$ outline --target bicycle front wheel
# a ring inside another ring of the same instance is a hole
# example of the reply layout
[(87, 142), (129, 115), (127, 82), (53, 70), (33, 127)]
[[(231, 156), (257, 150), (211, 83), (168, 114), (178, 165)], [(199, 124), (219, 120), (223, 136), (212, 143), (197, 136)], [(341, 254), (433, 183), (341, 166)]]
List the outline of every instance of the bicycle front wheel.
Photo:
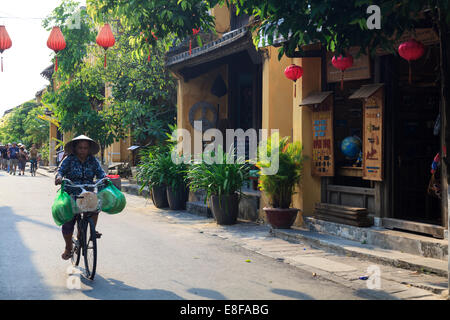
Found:
[(85, 269), (85, 274), (88, 279), (93, 280), (95, 275), (97, 262), (97, 245), (96, 238), (95, 225), (92, 218), (88, 218), (85, 227), (85, 233), (84, 231), (85, 239), (84, 255)]
[(72, 258), (71, 258), (73, 266), (78, 266), (80, 261), (82, 244), (83, 245), (81, 229), (82, 231), (81, 225), (81, 221), (79, 217), (77, 217), (74, 227), (74, 231), (72, 237)]

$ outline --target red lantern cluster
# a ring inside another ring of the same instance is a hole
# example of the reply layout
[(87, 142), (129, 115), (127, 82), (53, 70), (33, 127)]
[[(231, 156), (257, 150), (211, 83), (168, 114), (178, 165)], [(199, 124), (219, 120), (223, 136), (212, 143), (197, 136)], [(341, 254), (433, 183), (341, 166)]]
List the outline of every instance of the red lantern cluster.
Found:
[[(6, 29), (4, 25), (0, 25), (0, 54), (3, 54), (4, 50), (8, 49), (12, 46), (12, 42)], [(1, 56), (1, 72), (3, 72), (3, 56)]]
[(344, 72), (347, 69), (353, 66), (353, 58), (350, 54), (346, 54), (346, 56), (345, 57), (341, 55), (339, 57), (333, 56), (332, 61), (332, 65), (336, 68), (340, 70), (341, 70), (341, 90), (343, 90)]
[(63, 35), (59, 27), (55, 26), (56, 27), (53, 27), (49, 37), (47, 41), (47, 46), (51, 49), (55, 51), (55, 72), (57, 72), (58, 68), (58, 66), (57, 53), (62, 50), (66, 47), (66, 43)]
[(416, 60), (423, 56), (425, 49), (424, 45), (420, 42), (419, 42), (414, 39), (411, 39), (399, 45), (398, 49), (399, 55), (403, 58), (408, 61), (409, 67), (409, 81), (410, 85), (412, 83), (411, 70), (411, 66), (410, 61)]
[(303, 74), (303, 70), (301, 66), (298, 66), (294, 64), (292, 64), (285, 68), (285, 70), (284, 73), (287, 78), (293, 81), (294, 81), (294, 97), (296, 97), (296, 81), (300, 78), (301, 78)]
[(106, 69), (107, 61), (106, 63), (107, 58), (106, 57), (107, 53), (106, 52), (108, 48), (113, 46), (115, 43), (115, 39), (110, 26), (109, 24), (105, 24), (101, 29), (98, 34), (96, 40), (97, 44), (102, 47), (103, 47), (105, 51), (104, 62), (104, 66)]

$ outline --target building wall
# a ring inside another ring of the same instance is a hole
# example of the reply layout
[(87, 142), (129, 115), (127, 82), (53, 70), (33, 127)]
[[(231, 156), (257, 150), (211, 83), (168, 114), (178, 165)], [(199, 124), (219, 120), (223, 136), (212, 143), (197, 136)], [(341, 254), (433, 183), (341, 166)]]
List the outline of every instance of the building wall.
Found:
[[(228, 96), (227, 94), (219, 98), (215, 96), (211, 93), (211, 88), (214, 81), (218, 75), (221, 75), (226, 84), (228, 81), (228, 75), (227, 66), (223, 65), (187, 82), (182, 79), (178, 79), (177, 112), (177, 128), (188, 130), (193, 140), (194, 136), (194, 130), (189, 121), (189, 111), (194, 104), (201, 101), (207, 102), (215, 106), (220, 105), (220, 110), (219, 119), (226, 119), (228, 115)], [(208, 119), (212, 120), (212, 115), (208, 113)], [(191, 151), (193, 151), (194, 146), (191, 142)], [(196, 118), (199, 118), (200, 111), (199, 109)]]
[(309, 216), (313, 214), (315, 202), (320, 202), (321, 188), (320, 178), (311, 176), (312, 142), (312, 127), (311, 110), (307, 107), (298, 107), (304, 97), (315, 91), (321, 91), (321, 58), (304, 58), (302, 59), (294, 59), (294, 63), (303, 67), (303, 76), (297, 82), (297, 95), (293, 102), (293, 135), (294, 141), (298, 141), (302, 142), (304, 155), (309, 158), (304, 161), (303, 175), (300, 188), (298, 188), (298, 192), (293, 198), (293, 206), (302, 210), (303, 214), (297, 218), (295, 225), (302, 225), (302, 216)]

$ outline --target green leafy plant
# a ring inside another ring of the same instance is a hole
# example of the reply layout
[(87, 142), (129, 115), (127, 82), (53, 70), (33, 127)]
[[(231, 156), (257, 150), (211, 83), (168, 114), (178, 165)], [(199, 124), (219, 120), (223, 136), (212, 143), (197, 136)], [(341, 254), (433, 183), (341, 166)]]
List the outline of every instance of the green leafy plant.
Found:
[(210, 156), (221, 160), (222, 163), (207, 163), (204, 156), (202, 162), (192, 164), (187, 174), (189, 185), (191, 191), (205, 190), (207, 194), (205, 201), (213, 195), (220, 196), (225, 195), (242, 194), (241, 189), (243, 184), (249, 177), (250, 166), (246, 163), (240, 163), (228, 161), (232, 156), (231, 152), (226, 153), (221, 149), (219, 148), (217, 156), (212, 152)]
[(165, 185), (166, 181), (165, 181), (168, 165), (167, 158), (167, 154), (168, 150), (162, 146), (151, 146), (141, 151), (141, 161), (139, 165), (138, 165), (136, 178), (139, 185), (141, 186), (140, 191), (142, 191), (147, 185), (151, 190), (151, 188)]
[[(262, 168), (261, 172), (259, 186), (267, 195), (270, 199), (270, 203), (273, 207), (278, 208), (285, 209), (290, 207), (292, 200), (292, 196), (295, 192), (295, 187), (301, 180), (304, 158), (302, 150), (302, 146), (300, 142), (289, 142), (290, 137), (284, 137), (279, 139), (278, 133), (274, 133), (267, 141), (262, 141), (259, 146), (260, 161), (257, 162), (257, 167)], [(264, 168), (269, 168), (271, 164), (268, 159), (273, 159), (278, 157), (279, 165), (278, 172), (272, 175), (264, 174)], [(267, 156), (260, 155), (267, 151)], [(278, 145), (273, 144), (278, 140)]]

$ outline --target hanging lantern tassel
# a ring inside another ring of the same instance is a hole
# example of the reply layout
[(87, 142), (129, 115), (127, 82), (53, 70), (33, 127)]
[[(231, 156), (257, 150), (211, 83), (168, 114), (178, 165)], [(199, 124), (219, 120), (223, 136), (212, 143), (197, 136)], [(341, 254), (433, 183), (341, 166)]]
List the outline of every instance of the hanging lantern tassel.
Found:
[(58, 69), (58, 65), (57, 56), (58, 52), (62, 50), (66, 47), (66, 43), (63, 35), (59, 27), (55, 26), (53, 28), (47, 41), (47, 46), (55, 52), (55, 69), (54, 67), (55, 73), (56, 73)]
[[(12, 42), (6, 29), (4, 25), (0, 25), (0, 54), (1, 54), (12, 46)], [(3, 72), (3, 56), (1, 56), (1, 72)]]
[(285, 70), (284, 73), (286, 77), (287, 78), (293, 81), (294, 81), (294, 99), (296, 96), (296, 81), (300, 78), (301, 78), (303, 74), (303, 68), (294, 64), (292, 64), (285, 68)]
[(416, 39), (411, 39), (399, 45), (398, 50), (399, 55), (404, 59), (408, 61), (409, 73), (409, 84), (412, 84), (412, 82), (411, 61), (419, 59), (424, 53), (425, 49), (424, 45), (420, 42), (415, 40)]
[(332, 65), (336, 68), (340, 70), (341, 70), (341, 91), (343, 91), (344, 75), (345, 70), (353, 66), (353, 59), (352, 55), (348, 54), (347, 53), (345, 57), (341, 55), (339, 57), (333, 56), (332, 59)]
[(107, 64), (107, 49), (115, 44), (115, 39), (110, 26), (109, 24), (105, 24), (100, 30), (97, 36), (96, 41), (99, 46), (104, 48), (105, 52), (104, 59), (104, 68), (106, 68)]

